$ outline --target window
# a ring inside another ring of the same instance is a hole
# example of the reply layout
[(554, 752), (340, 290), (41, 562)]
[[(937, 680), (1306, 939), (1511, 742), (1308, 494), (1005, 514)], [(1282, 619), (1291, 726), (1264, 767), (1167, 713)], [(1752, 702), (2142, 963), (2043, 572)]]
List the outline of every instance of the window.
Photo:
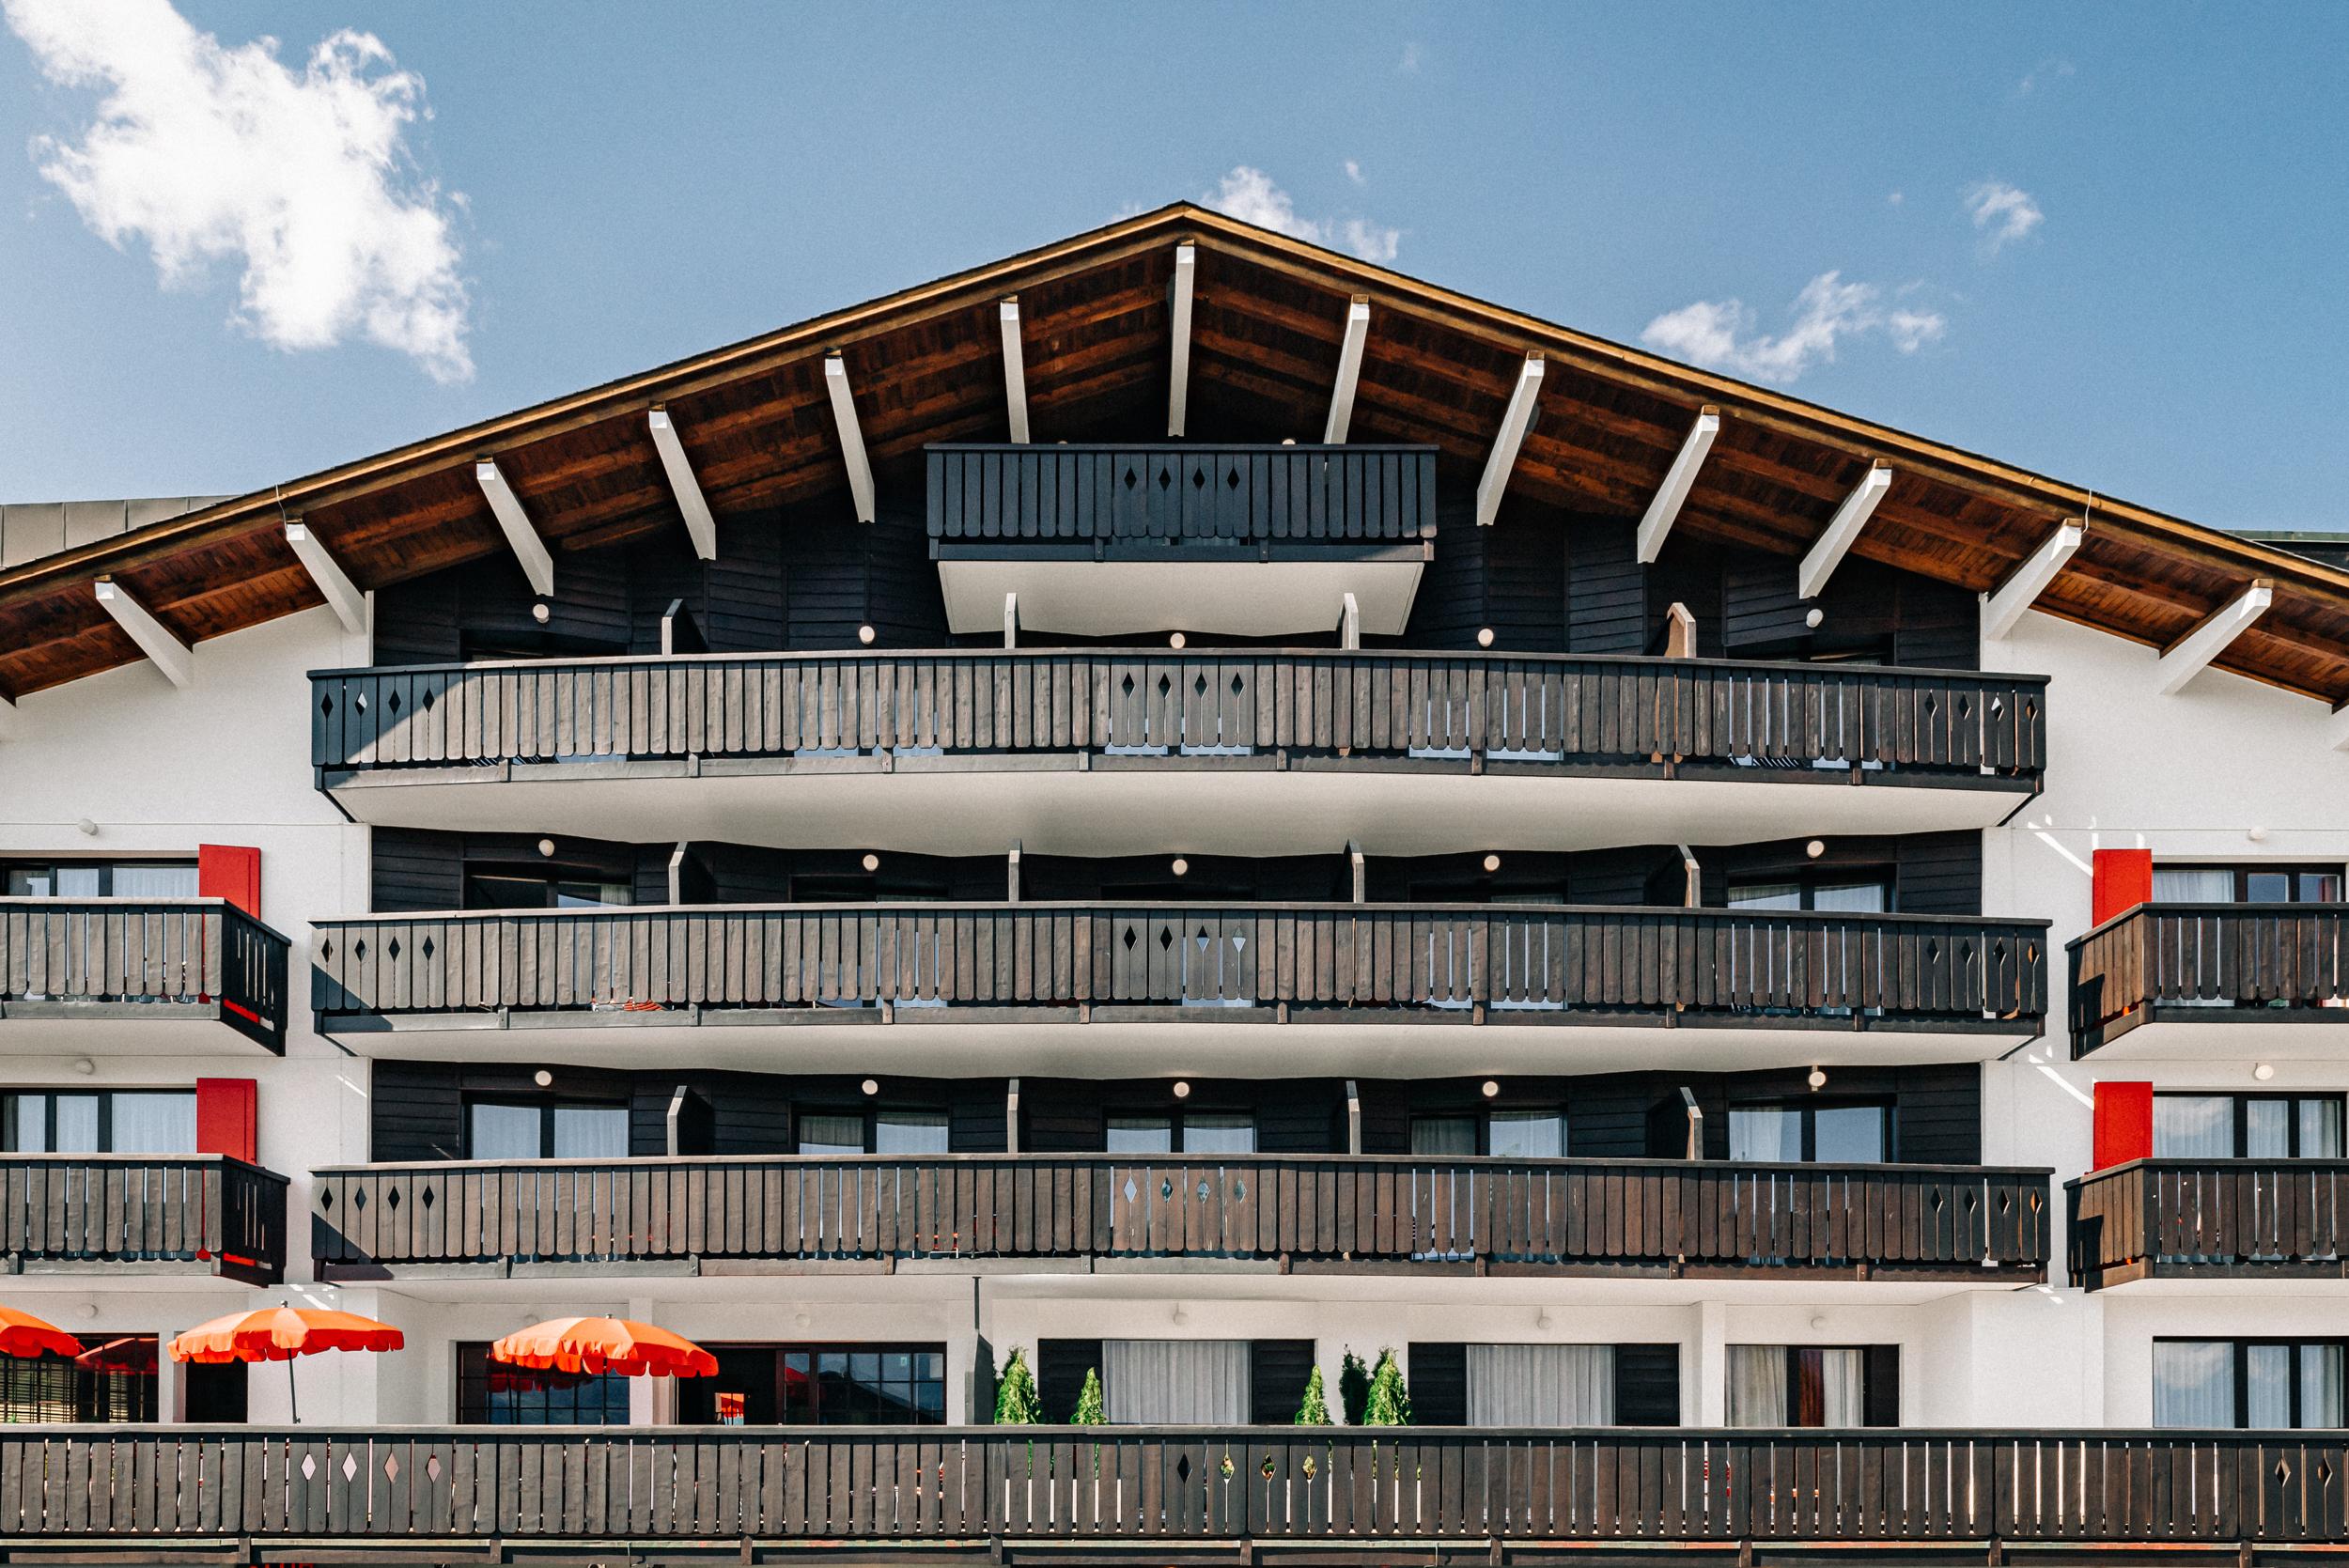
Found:
[(880, 1108), (869, 1110), (804, 1110), (798, 1117), (797, 1153), (811, 1156), (850, 1156), (867, 1154), (905, 1156), (939, 1155), (950, 1152), (950, 1123), (945, 1111), (914, 1109)]
[(716, 1376), (678, 1380), (677, 1395), (679, 1422), (691, 1425), (863, 1425), (943, 1424), (946, 1409), (945, 1352), (940, 1344), (711, 1345), (720, 1367)]
[(1727, 893), (1728, 907), (1735, 908), (1799, 910), (1832, 912), (1886, 912), (1894, 907), (1890, 876), (1847, 870), (1831, 872), (1805, 873), (1769, 879), (1731, 883)]
[(1609, 1426), (1616, 1424), (1616, 1353), (1613, 1345), (1470, 1343), (1464, 1350), (1467, 1424), (1483, 1427), (1548, 1426)]
[(1898, 1347), (1893, 1345), (1843, 1346), (1803, 1346), (1736, 1344), (1728, 1346), (1728, 1424), (1738, 1427), (1847, 1428), (1898, 1425)]
[(1245, 1425), (1252, 1411), (1252, 1343), (1227, 1340), (1109, 1340), (1101, 1343), (1101, 1376), (1107, 1420), (1113, 1425)]
[(2154, 1156), (2159, 1158), (2340, 1158), (2343, 1157), (2343, 1096), (2337, 1094), (2308, 1095), (2245, 1094), (2158, 1094), (2155, 1096)]
[(2340, 866), (2235, 865), (2156, 866), (2153, 874), (2152, 897), (2156, 902), (2206, 903), (2340, 903), (2343, 896), (2343, 878)]
[(197, 866), (192, 862), (126, 862), (71, 861), (10, 864), (7, 871), (7, 894), (11, 897), (163, 899), (199, 897)]
[(196, 1153), (195, 1097), (190, 1091), (103, 1091), (100, 1092), (27, 1092), (0, 1095), (0, 1148), (12, 1153), (179, 1155)]
[(464, 907), (469, 909), (519, 909), (626, 907), (632, 903), (633, 889), (628, 882), (599, 878), (592, 874), (537, 868), (511, 870), (502, 869), (470, 869), (466, 871)]
[(158, 1420), (158, 1339), (153, 1334), (133, 1334), (100, 1342), (86, 1341), (85, 1353), (73, 1358), (46, 1353), (37, 1358), (0, 1357), (0, 1423), (50, 1422), (149, 1423)]
[(2344, 1344), (2338, 1341), (2295, 1342), (2268, 1340), (2155, 1340), (2153, 1349), (2154, 1424), (2158, 1427), (2289, 1429), (2336, 1429), (2349, 1423), (2344, 1414)]
[(586, 1160), (626, 1158), (629, 1154), (629, 1114), (627, 1107), (534, 1095), (505, 1098), (469, 1098), (466, 1103), (467, 1157), (478, 1160), (558, 1158)]
[(458, 1374), (457, 1421), (465, 1424), (519, 1425), (624, 1425), (630, 1420), (628, 1379), (617, 1374), (586, 1374), (521, 1368), (490, 1360), (486, 1343), (460, 1343), (456, 1346)]
[(1824, 1163), (1884, 1163), (1891, 1157), (1891, 1107), (1882, 1102), (1802, 1102), (1786, 1104), (1733, 1105), (1729, 1110), (1729, 1158), (1739, 1161)]
[(1520, 1158), (1562, 1158), (1566, 1151), (1566, 1120), (1563, 1108), (1502, 1108), (1485, 1111), (1415, 1116), (1411, 1123), (1411, 1152), (1415, 1155), (1443, 1157), (1483, 1155)]
[(1256, 1126), (1252, 1112), (1186, 1111), (1174, 1113), (1141, 1115), (1110, 1115), (1106, 1122), (1105, 1151), (1113, 1154), (1143, 1154), (1164, 1153), (1223, 1155), (1248, 1155), (1256, 1152)]

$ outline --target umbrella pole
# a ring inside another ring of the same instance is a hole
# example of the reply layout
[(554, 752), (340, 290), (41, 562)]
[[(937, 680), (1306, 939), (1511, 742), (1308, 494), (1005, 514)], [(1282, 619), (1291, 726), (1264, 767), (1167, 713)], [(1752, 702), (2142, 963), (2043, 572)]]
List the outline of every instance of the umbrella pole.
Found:
[(296, 1357), (288, 1357), (286, 1363), (288, 1371), (288, 1383), (289, 1404), (292, 1424), (299, 1424), (298, 1401), (298, 1392), (294, 1373)]

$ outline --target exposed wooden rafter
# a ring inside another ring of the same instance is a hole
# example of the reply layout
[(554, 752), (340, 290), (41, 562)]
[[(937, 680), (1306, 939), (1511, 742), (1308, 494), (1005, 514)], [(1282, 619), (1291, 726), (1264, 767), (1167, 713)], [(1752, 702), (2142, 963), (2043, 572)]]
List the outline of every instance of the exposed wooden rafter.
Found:
[(105, 578), (94, 583), (95, 600), (173, 685), (183, 689), (193, 684), (193, 649), (161, 623), (148, 608), (132, 596), (126, 588)]
[(1008, 412), (1008, 432), (1011, 442), (1025, 444), (1031, 442), (1019, 310), (1017, 294), (1004, 298), (999, 304), (1004, 382)]
[(1840, 505), (1826, 529), (1802, 558), (1798, 571), (1798, 595), (1803, 598), (1815, 598), (1823, 590), (1890, 487), (1892, 474), (1890, 465), (1878, 459)]
[(1188, 241), (1175, 248), (1170, 303), (1172, 330), (1167, 432), (1170, 439), (1182, 439), (1186, 430), (1196, 271), (1196, 245)]
[(2186, 635), (2163, 650), (2157, 664), (2157, 690), (2164, 694), (2176, 694), (2196, 675), (2211, 665), (2244, 631), (2268, 613), (2273, 604), (2273, 584), (2265, 580), (2257, 580)]
[(2085, 534), (2082, 522), (2069, 521), (2062, 524), (1994, 590), (1982, 595), (1981, 633), (1985, 641), (2004, 640), (2079, 547)]
[(1655, 562), (1698, 476), (1698, 473), (1720, 430), (1720, 411), (1714, 405), (1703, 407), (1642, 517), (1636, 535), (1637, 559), (1644, 565)]
[(367, 629), (366, 598), (302, 520), (295, 518), (285, 524), (286, 540), (348, 633), (364, 634)]
[(1496, 520), (1499, 508), (1535, 412), (1541, 383), (1545, 374), (1545, 360), (1538, 352), (1527, 355), (1519, 370), (1476, 491), (1475, 520), (1479, 526), (1490, 526)]
[(543, 598), (553, 595), (553, 571), (551, 552), (506, 480), (496, 460), (485, 459), (475, 462), (474, 477), (534, 592)]
[(664, 407), (648, 410), (648, 427), (675, 500), (698, 558), (714, 561), (718, 555), (716, 521), (686, 454), (673, 418)]
[(1349, 300), (1346, 314), (1339, 360), (1323, 440), (1324, 444), (1341, 444), (1346, 441), (1353, 411), (1371, 314), (1368, 298), (1358, 295)]
[(835, 349), (824, 359), (824, 379), (857, 520), (869, 524), (875, 520), (875, 483), (851, 392), (844, 355)]

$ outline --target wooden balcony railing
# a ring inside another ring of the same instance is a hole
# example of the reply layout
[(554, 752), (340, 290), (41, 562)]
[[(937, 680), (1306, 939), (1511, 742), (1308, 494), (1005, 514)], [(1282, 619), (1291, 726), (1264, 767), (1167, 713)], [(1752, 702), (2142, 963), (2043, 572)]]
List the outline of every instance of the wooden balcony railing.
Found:
[(1363, 1022), (1461, 1017), (1486, 1021), (1600, 1025), (1630, 1019), (1748, 1022), (1766, 1028), (1928, 1028), (1960, 1032), (2034, 1033), (2046, 1007), (2045, 923), (1964, 917), (1648, 908), (1336, 905), (1118, 907), (1041, 902), (1034, 905), (723, 906), (387, 915), (316, 923), (312, 1005), (329, 1017), (484, 1011), (629, 1011), (656, 1025), (680, 1012), (840, 1008), (1070, 1008), (1142, 1010), (1118, 1017), (1262, 1021), (1313, 1013)]
[(132, 1021), (181, 1018), (197, 1007), (272, 1050), (283, 1052), (288, 978), (288, 939), (221, 899), (150, 900), (0, 898), (0, 1017), (77, 1016)]
[(253, 1284), (273, 1284), (282, 1279), (286, 1250), (286, 1176), (224, 1156), (116, 1156), (9, 1154), (0, 1157), (0, 1252), (16, 1270), (28, 1264), (88, 1265), (132, 1270), (190, 1266)]
[(928, 534), (938, 552), (970, 553), (1081, 547), (1084, 557), (1126, 546), (1249, 545), (1292, 553), (1407, 543), (1415, 560), (1436, 534), (1436, 449), (1431, 446), (1072, 445), (932, 444), (927, 452)]
[(457, 1543), (480, 1543), (465, 1560), (501, 1561), (518, 1543), (565, 1543), (565, 1560), (589, 1560), (582, 1543), (657, 1543), (655, 1560), (773, 1561), (807, 1547), (887, 1543), (931, 1560), (1028, 1561), (1062, 1550), (1129, 1549), (1149, 1562), (1239, 1562), (1256, 1544), (1310, 1545), (1315, 1562), (1391, 1563), (1452, 1542), (1491, 1561), (1506, 1545), (1652, 1548), (1658, 1543), (1893, 1543), (2192, 1545), (2254, 1549), (2349, 1542), (2349, 1438), (2340, 1432), (1680, 1431), (1504, 1429), (926, 1427), (693, 1429), (8, 1426), (0, 1434), (0, 1547), (123, 1562), (183, 1538), (234, 1552), (244, 1543), (369, 1549), (368, 1561), (448, 1561)]
[(2349, 1159), (2190, 1159), (2155, 1158), (2128, 1162), (2066, 1183), (2070, 1212), (2066, 1248), (2073, 1280), (2091, 1289), (2149, 1278), (2349, 1278)]
[(313, 1255), (322, 1267), (456, 1263), (605, 1263), (724, 1259), (787, 1261), (1033, 1258), (1212, 1258), (1276, 1261), (1289, 1268), (1382, 1269), (1402, 1264), (1521, 1272), (1785, 1275), (1786, 1271), (1999, 1281), (2043, 1279), (2048, 1248), (2048, 1171), (2009, 1168), (1295, 1156), (1222, 1157), (990, 1156), (771, 1157), (375, 1165), (320, 1170), (314, 1178)]
[(2071, 969), (2070, 1007), (2074, 1055), (2084, 1055), (2145, 1024), (2163, 1021), (2293, 1023), (2330, 1023), (2349, 1032), (2349, 905), (2156, 903), (2138, 906), (2067, 944)]
[(894, 756), (1089, 753), (1130, 757), (1255, 754), (1341, 759), (1355, 767), (1440, 761), (1503, 770), (1626, 770), (1646, 775), (2033, 789), (2042, 774), (2046, 726), (2044, 676), (1873, 667), (1626, 658), (1309, 650), (979, 650), (940, 652), (669, 656), (334, 670), (312, 674), (313, 761), (327, 782), (354, 771), (616, 761), (689, 763), (852, 753)]

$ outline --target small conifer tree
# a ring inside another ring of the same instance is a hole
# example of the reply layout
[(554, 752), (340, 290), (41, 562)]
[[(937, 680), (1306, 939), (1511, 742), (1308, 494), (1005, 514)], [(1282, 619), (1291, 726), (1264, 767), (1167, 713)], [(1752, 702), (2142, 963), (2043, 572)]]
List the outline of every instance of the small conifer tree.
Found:
[(1071, 1419), (1072, 1425), (1108, 1425), (1102, 1386), (1097, 1369), (1089, 1368)]
[(1025, 1360), (1024, 1350), (1014, 1348), (1003, 1371), (998, 1387), (993, 1420), (997, 1425), (1037, 1424), (1041, 1419), (1040, 1400), (1034, 1377)]
[(1324, 1375), (1317, 1362), (1311, 1370), (1301, 1404), (1292, 1423), (1299, 1426), (1328, 1426), (1332, 1424), (1326, 1400)]
[(1361, 1358), (1349, 1348), (1344, 1352), (1339, 1381), (1341, 1403), (1346, 1423), (1349, 1425), (1363, 1425), (1370, 1384), (1369, 1370)]
[(1370, 1379), (1362, 1424), (1370, 1426), (1407, 1426), (1412, 1423), (1410, 1402), (1407, 1387), (1392, 1350), (1383, 1349)]

